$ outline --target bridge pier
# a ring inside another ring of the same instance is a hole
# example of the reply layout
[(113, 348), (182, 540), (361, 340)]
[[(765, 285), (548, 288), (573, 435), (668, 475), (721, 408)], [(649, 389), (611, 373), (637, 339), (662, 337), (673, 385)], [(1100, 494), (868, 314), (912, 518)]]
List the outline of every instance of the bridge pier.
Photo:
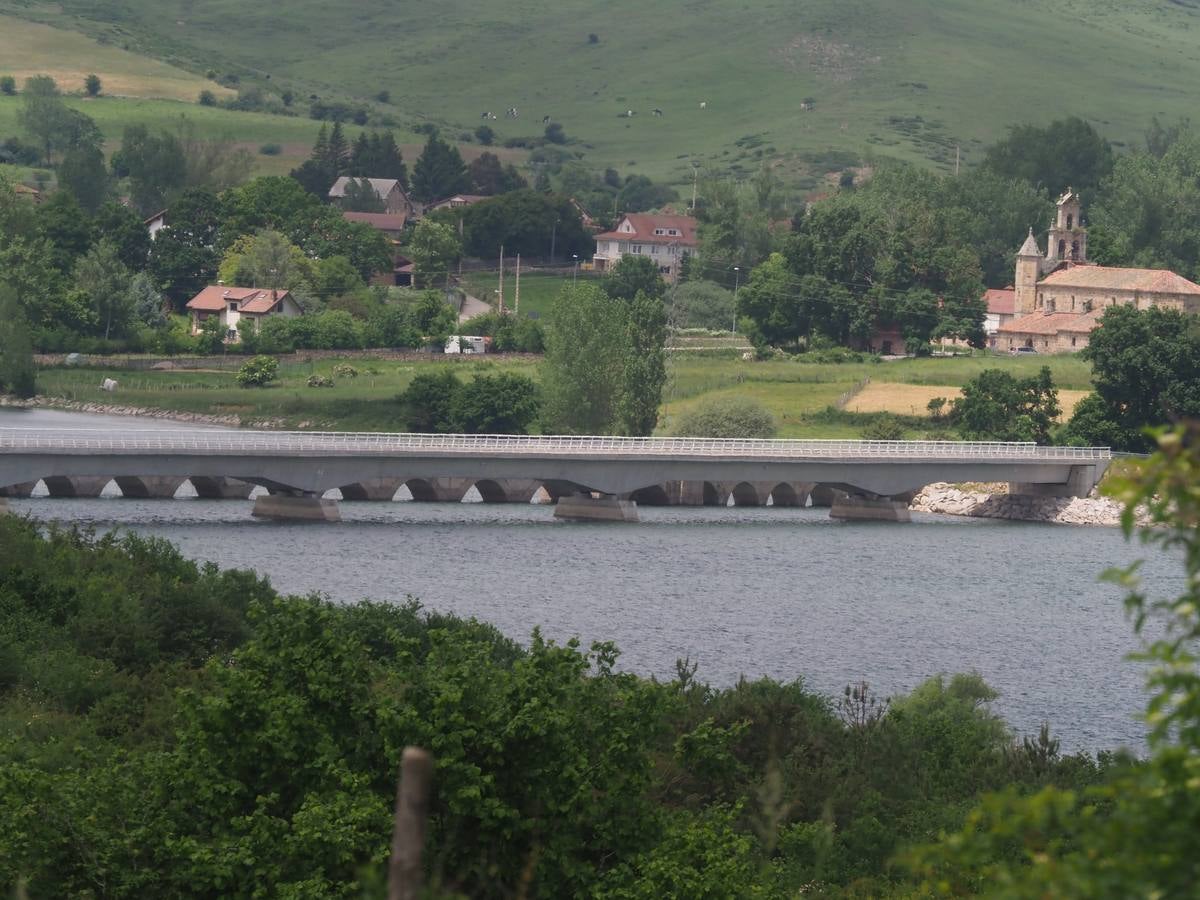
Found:
[(911, 516), (907, 503), (887, 497), (869, 497), (852, 494), (839, 494), (834, 500), (830, 510), (830, 518), (835, 519), (859, 521), (880, 521), (904, 523), (911, 522)]
[(575, 521), (638, 522), (637, 503), (631, 500), (623, 500), (614, 495), (602, 495), (595, 497), (588, 494), (562, 496), (555, 505), (554, 518)]
[(172, 499), (179, 488), (187, 478), (172, 476), (116, 476), (114, 479), (121, 491), (123, 497), (135, 499)]
[(36, 485), (36, 481), (31, 481), (0, 487), (0, 498), (8, 497), (19, 498), (29, 498)]
[(255, 488), (255, 484), (228, 477), (207, 477), (191, 476), (190, 481), (199, 498), (204, 499), (248, 499)]
[(262, 495), (256, 498), (251, 514), (254, 517), (283, 521), (308, 521), (341, 522), (341, 516), (337, 501), (310, 494), (288, 494), (280, 493)]
[(98, 498), (112, 478), (107, 476), (46, 476), (42, 479), (51, 498)]
[(1093, 466), (1072, 466), (1067, 481), (1062, 484), (1009, 482), (1009, 493), (1043, 497), (1064, 498), (1087, 497), (1103, 475), (1104, 469)]

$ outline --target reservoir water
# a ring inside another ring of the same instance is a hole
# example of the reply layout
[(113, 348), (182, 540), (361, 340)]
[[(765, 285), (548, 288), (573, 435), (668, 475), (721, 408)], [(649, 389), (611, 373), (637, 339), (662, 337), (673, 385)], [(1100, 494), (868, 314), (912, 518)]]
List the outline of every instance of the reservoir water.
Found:
[[(742, 676), (796, 679), (831, 694), (863, 678), (882, 696), (908, 690), (931, 675), (976, 670), (1001, 694), (994, 706), (1019, 733), (1034, 733), (1045, 720), (1068, 749), (1142, 748), (1144, 695), (1141, 671), (1123, 657), (1137, 646), (1117, 588), (1098, 580), (1103, 569), (1145, 557), (1147, 585), (1159, 597), (1182, 590), (1182, 567), (1156, 550), (1125, 542), (1120, 531), (915, 514), (912, 525), (833, 522), (824, 509), (725, 508), (642, 508), (640, 524), (622, 525), (555, 522), (550, 507), (506, 504), (343, 503), (341, 524), (281, 524), (250, 519), (250, 501), (10, 499), (11, 511), (103, 529), (121, 528), (168, 538), (191, 557), (260, 571), (282, 592), (325, 594), (335, 601), (419, 599), (428, 607), (489, 621), (514, 638), (525, 639), (536, 626), (555, 639), (612, 640), (620, 647), (626, 669), (669, 678), (679, 656), (698, 661), (700, 678), (725, 686)], [(41, 412), (0, 415), (0, 427), (180, 427), (170, 424)]]

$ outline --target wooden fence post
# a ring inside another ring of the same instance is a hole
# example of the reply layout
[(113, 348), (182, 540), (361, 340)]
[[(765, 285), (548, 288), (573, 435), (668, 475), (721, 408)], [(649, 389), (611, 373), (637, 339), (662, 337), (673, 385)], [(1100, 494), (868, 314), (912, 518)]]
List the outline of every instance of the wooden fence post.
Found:
[(432, 756), (425, 750), (414, 747), (406, 747), (403, 752), (397, 789), (393, 836), (388, 875), (388, 900), (417, 900), (422, 886), (422, 860), (428, 804), (433, 770)]

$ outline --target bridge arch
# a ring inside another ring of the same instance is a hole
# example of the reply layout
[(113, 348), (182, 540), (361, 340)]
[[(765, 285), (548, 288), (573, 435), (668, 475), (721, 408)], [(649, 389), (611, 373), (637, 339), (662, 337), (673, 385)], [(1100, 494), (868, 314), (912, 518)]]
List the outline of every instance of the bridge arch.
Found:
[(651, 485), (632, 492), (629, 498), (639, 505), (650, 506), (666, 506), (670, 505), (670, 500), (668, 494), (662, 485)]
[(42, 480), (51, 498), (98, 498), (113, 479), (106, 476), (63, 476), (44, 476)]
[(497, 481), (492, 479), (482, 479), (475, 482), (473, 486), (478, 491), (483, 503), (502, 503), (509, 502), (509, 498), (503, 485)]
[(702, 501), (703, 506), (724, 506), (727, 498), (714, 482), (703, 482)]
[(405, 481), (403, 486), (407, 488), (413, 501), (418, 502), (437, 502), (439, 499), (436, 489), (430, 480), (419, 478), (415, 478)]
[(758, 506), (763, 505), (755, 486), (748, 482), (740, 482), (733, 489), (730, 495), (733, 505), (738, 506)]
[(779, 483), (772, 488), (770, 495), (771, 505), (775, 507), (795, 507), (803, 505), (803, 501), (807, 497), (801, 498), (800, 496), (792, 485), (788, 483)]

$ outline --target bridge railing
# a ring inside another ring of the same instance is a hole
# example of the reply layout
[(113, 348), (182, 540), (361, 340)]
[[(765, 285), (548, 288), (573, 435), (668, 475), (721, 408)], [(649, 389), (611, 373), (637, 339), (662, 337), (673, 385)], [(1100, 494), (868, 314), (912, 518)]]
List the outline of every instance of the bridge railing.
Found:
[(891, 441), (615, 437), (607, 436), (557, 436), (323, 432), (36, 429), (0, 429), (0, 453), (38, 452), (67, 453), (90, 452), (284, 455), (343, 454), (382, 455), (417, 453), (448, 453), (470, 455), (504, 454), (586, 456), (604, 455), (685, 457), (894, 459), (898, 458), (953, 459), (1007, 459), (1087, 462), (1112, 459), (1107, 447), (1054, 447), (1018, 442)]

